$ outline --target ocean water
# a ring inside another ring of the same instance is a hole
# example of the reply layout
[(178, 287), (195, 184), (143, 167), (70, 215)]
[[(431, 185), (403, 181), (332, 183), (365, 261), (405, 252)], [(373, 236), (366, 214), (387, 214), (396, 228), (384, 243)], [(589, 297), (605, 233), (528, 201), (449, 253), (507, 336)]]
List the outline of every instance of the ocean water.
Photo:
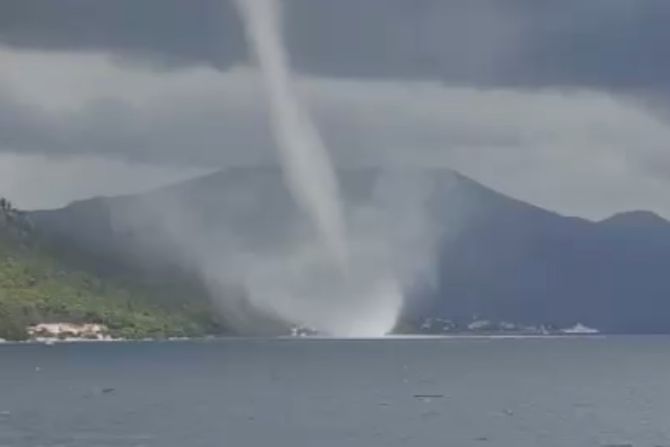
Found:
[(56, 447), (135, 446), (189, 447), (206, 446), (535, 446), (670, 446), (670, 337), (598, 337), (594, 338), (474, 339), (460, 338), (364, 340), (290, 339), (234, 339), (200, 342), (66, 344), (51, 347), (38, 345), (0, 345), (0, 446)]

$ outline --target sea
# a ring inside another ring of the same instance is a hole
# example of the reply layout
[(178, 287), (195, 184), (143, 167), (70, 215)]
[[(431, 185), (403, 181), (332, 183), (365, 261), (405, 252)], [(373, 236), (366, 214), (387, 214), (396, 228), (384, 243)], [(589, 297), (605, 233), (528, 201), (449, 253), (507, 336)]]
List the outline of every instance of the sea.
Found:
[(162, 447), (277, 446), (303, 447), (336, 446), (469, 446), (541, 447), (545, 446), (670, 447), (670, 336), (598, 336), (578, 337), (498, 338), (494, 337), (396, 338), (357, 340), (310, 338), (261, 339), (236, 338), (200, 341), (39, 344), (0, 344), (0, 447), (35, 447), (158, 446)]

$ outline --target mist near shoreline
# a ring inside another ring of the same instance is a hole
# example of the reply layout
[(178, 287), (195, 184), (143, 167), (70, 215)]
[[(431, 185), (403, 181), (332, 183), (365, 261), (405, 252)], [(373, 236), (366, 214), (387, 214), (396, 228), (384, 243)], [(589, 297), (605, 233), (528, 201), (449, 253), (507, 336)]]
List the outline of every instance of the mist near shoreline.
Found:
[(393, 331), (406, 304), (407, 293), (415, 284), (433, 276), (438, 235), (436, 220), (431, 218), (427, 203), (435, 187), (430, 177), (420, 170), (385, 165), (353, 171), (335, 167), (294, 81), (281, 37), (281, 4), (274, 0), (238, 1), (239, 12), (244, 19), (251, 55), (257, 59), (257, 71), (250, 70), (251, 79), (263, 86), (276, 148), (278, 167), (229, 168), (200, 182), (202, 187), (185, 195), (172, 194), (168, 188), (140, 198), (133, 207), (113, 214), (117, 228), (134, 227), (127, 232), (137, 235), (137, 241), (196, 275), (202, 280), (225, 320), (240, 334), (274, 334), (296, 326), (313, 330), (320, 334), (341, 337), (380, 337)]
[(281, 4), (275, 0), (262, 0), (250, 1), (238, 0), (236, 4), (243, 21), (248, 42), (257, 60), (268, 97), (273, 132), (285, 180), (296, 202), (311, 222), (315, 237), (302, 243), (287, 255), (283, 254), (280, 260), (264, 257), (251, 259), (243, 273), (244, 281), (249, 298), (253, 303), (263, 302), (263, 308), (269, 307), (281, 317), (321, 332), (341, 336), (380, 336), (392, 331), (402, 307), (402, 291), (393, 275), (379, 257), (381, 248), (346, 227), (335, 172), (328, 152), (315, 124), (294, 89), (287, 54), (281, 33)]

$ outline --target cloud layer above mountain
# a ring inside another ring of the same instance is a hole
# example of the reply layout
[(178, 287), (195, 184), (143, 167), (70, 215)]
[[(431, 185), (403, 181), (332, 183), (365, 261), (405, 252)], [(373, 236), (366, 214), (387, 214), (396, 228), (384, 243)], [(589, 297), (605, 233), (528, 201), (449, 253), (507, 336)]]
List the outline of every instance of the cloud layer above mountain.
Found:
[[(287, 40), (294, 64), (301, 72), (330, 76), (415, 79), (427, 77), (453, 83), (493, 86), (576, 86), (605, 87), (614, 89), (664, 87), (670, 74), (666, 42), (670, 40), (670, 4), (664, 0), (567, 0), (559, 3), (533, 0), (415, 0), (410, 2), (403, 0), (285, 0)], [(230, 68), (244, 61), (248, 53), (236, 11), (228, 0), (118, 0), (111, 2), (93, 2), (86, 0), (6, 0), (0, 8), (0, 42), (20, 48), (55, 50), (99, 51), (159, 67), (206, 64), (222, 69)]]
[[(341, 164), (405, 164), (453, 167), (501, 191), (562, 212), (596, 218), (628, 208), (649, 208), (670, 216), (670, 206), (665, 203), (670, 184), (670, 125), (666, 115), (670, 69), (666, 42), (670, 40), (670, 4), (662, 0), (570, 0), (559, 5), (528, 0), (462, 0), (447, 2), (432, 0), (286, 0), (286, 35), (293, 63), (300, 76), (299, 90), (310, 106), (336, 160)], [(119, 181), (98, 181), (110, 163), (123, 163), (136, 170), (153, 169), (146, 182), (131, 183), (139, 189), (180, 178), (179, 169), (210, 169), (235, 164), (265, 164), (275, 162), (265, 102), (255, 70), (247, 64), (247, 50), (235, 10), (223, 0), (157, 0), (97, 2), (82, 0), (9, 0), (0, 4), (0, 152), (5, 171), (16, 165), (13, 182), (38, 188), (30, 162), (67, 158), (102, 172), (87, 179), (64, 179), (68, 184), (53, 204), (85, 195), (87, 190), (105, 193), (129, 192), (123, 171), (115, 171)], [(0, 177), (0, 192), (10, 189), (28, 204), (39, 190), (11, 187)], [(53, 169), (63, 169), (60, 160)]]

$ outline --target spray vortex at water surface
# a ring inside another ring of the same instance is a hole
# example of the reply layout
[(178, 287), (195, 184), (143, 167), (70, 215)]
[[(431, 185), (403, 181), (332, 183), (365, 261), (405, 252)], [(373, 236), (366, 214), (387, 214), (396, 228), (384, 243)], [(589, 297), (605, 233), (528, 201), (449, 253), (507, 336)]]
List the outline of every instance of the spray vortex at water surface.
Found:
[(376, 244), (371, 244), (361, 235), (347, 228), (335, 172), (327, 150), (314, 122), (301, 103), (292, 81), (287, 52), (282, 40), (281, 25), (281, 6), (278, 0), (237, 0), (236, 4), (244, 23), (247, 40), (256, 58), (268, 96), (273, 133), (286, 183), (297, 203), (309, 218), (318, 237), (279, 261), (259, 263), (266, 266), (252, 269), (245, 280), (250, 300), (267, 308), (280, 317), (292, 323), (307, 326), (335, 336), (383, 336), (393, 329), (403, 302), (401, 288), (385, 267)]

